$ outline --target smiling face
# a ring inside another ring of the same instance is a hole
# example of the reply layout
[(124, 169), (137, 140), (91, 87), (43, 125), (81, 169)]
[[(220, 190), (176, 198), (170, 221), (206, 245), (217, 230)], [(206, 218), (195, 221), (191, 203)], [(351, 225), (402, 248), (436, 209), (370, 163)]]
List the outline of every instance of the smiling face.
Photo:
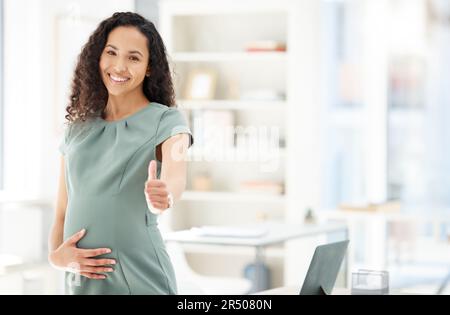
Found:
[(142, 94), (142, 87), (145, 76), (150, 74), (149, 65), (149, 53), (147, 45), (147, 39), (137, 28), (120, 26), (111, 31), (108, 37), (107, 42), (101, 55), (99, 65), (103, 82), (110, 95), (118, 96), (136, 92)]

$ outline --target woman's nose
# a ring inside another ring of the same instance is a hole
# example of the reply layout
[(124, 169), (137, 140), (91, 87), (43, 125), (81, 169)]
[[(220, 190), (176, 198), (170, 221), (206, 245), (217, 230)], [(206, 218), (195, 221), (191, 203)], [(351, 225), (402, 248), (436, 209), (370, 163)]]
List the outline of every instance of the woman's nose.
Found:
[(114, 66), (114, 70), (118, 72), (119, 73), (125, 72), (127, 70), (126, 63), (124, 61), (118, 60)]

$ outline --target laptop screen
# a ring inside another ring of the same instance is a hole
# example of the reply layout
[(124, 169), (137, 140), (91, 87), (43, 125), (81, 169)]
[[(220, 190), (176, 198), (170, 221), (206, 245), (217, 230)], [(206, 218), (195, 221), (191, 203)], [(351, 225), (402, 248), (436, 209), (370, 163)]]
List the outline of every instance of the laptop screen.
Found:
[(345, 241), (318, 246), (315, 251), (312, 259), (299, 295), (326, 295), (331, 294), (343, 260), (345, 256), (349, 241)]

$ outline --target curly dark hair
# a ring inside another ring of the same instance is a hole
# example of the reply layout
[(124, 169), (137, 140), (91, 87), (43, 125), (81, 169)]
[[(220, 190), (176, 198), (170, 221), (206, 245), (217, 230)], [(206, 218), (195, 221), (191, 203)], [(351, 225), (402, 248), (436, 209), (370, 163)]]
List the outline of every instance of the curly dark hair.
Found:
[(175, 106), (175, 94), (165, 46), (160, 36), (153, 23), (138, 14), (130, 12), (117, 12), (107, 19), (101, 22), (82, 49), (75, 70), (71, 88), (71, 92), (69, 104), (66, 108), (67, 113), (65, 117), (69, 122), (84, 121), (89, 118), (101, 116), (106, 106), (108, 98), (108, 92), (102, 80), (99, 67), (100, 58), (106, 44), (108, 36), (112, 30), (120, 26), (132, 26), (137, 28), (147, 39), (147, 45), (149, 53), (149, 66), (151, 70), (151, 76), (145, 77), (143, 85), (143, 91), (148, 100), (162, 104), (170, 107)]

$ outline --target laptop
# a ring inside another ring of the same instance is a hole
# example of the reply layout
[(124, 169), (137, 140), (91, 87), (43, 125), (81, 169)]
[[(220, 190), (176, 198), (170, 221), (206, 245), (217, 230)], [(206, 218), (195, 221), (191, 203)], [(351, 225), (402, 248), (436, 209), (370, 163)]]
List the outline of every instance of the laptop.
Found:
[(316, 248), (307, 273), (302, 287), (299, 294), (302, 295), (327, 295), (331, 294), (348, 247), (349, 240), (319, 246)]

